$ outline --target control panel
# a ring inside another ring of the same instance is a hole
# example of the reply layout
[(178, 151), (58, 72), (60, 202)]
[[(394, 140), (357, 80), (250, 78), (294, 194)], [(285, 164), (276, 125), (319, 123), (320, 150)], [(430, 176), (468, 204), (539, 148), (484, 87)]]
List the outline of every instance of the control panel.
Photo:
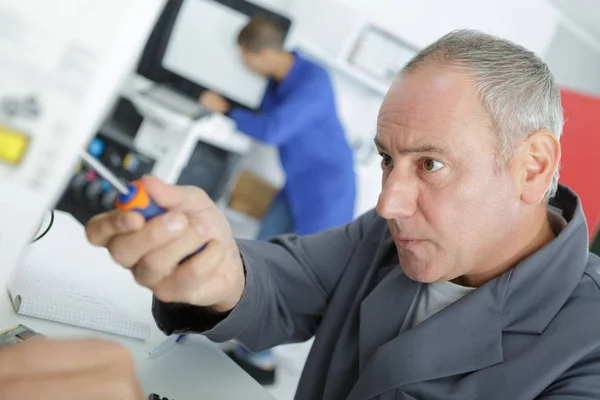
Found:
[[(84, 163), (80, 163), (76, 168), (64, 193), (57, 205), (58, 209), (72, 214), (78, 221), (84, 224), (92, 217), (99, 213), (105, 212), (114, 208), (114, 202), (118, 194), (117, 190)], [(143, 175), (150, 174), (155, 163), (154, 159), (143, 154), (129, 146), (127, 146), (99, 133), (88, 145), (88, 152), (93, 156), (98, 159), (117, 176), (123, 179), (124, 183), (141, 178)]]

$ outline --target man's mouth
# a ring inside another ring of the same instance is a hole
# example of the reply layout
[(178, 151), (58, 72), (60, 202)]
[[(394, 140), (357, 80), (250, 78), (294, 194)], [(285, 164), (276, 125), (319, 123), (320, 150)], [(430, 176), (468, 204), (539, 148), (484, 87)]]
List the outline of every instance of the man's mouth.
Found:
[(395, 242), (398, 247), (407, 249), (411, 249), (419, 246), (425, 243), (427, 241), (426, 240), (418, 238), (413, 237), (401, 236), (394, 236)]

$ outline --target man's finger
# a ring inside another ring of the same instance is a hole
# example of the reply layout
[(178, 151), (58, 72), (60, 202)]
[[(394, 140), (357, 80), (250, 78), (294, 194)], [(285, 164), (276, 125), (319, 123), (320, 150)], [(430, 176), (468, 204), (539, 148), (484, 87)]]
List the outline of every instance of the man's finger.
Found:
[(90, 220), (86, 226), (86, 234), (89, 242), (96, 246), (100, 246), (104, 247), (112, 240), (115, 235), (123, 233), (132, 232), (143, 228), (145, 222), (143, 217), (140, 213), (134, 212), (122, 212), (118, 210), (114, 210), (109, 212), (97, 215)]
[(146, 287), (151, 287), (159, 282), (167, 276), (171, 274), (182, 260), (196, 252), (204, 243), (202, 239), (193, 227), (188, 227), (183, 235), (179, 238), (146, 254), (142, 258), (132, 271), (135, 277), (137, 282)]
[(189, 225), (187, 217), (182, 214), (173, 212), (169, 212), (154, 218), (146, 223), (144, 229), (130, 233), (117, 235), (108, 243), (107, 247), (114, 260), (123, 267), (130, 268), (137, 264), (144, 255), (182, 236)]
[(183, 199), (181, 193), (180, 188), (172, 185), (167, 184), (156, 177), (152, 176), (144, 176), (142, 179), (143, 184), (146, 191), (150, 197), (156, 204), (165, 209), (174, 209), (180, 207)]
[(166, 184), (157, 178), (152, 176), (144, 176), (142, 180), (147, 193), (158, 205), (165, 209), (174, 210), (185, 213), (191, 217), (195, 217), (197, 214), (214, 207), (214, 204), (208, 195), (202, 189), (192, 186), (174, 186)]
[(198, 299), (206, 289), (202, 288), (212, 284), (210, 278), (213, 273), (222, 263), (224, 256), (224, 252), (222, 246), (217, 242), (208, 242), (203, 251), (191, 257), (180, 265), (168, 276), (159, 282), (156, 286), (151, 288), (157, 297), (162, 300), (168, 302), (186, 302), (196, 304)]

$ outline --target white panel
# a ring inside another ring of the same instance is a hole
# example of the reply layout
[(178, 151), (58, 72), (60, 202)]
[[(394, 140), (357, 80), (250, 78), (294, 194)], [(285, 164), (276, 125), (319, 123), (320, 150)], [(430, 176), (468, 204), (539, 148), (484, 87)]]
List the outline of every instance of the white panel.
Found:
[[(7, 129), (22, 132), (29, 137), (30, 143), (22, 160), (14, 164), (0, 162), (0, 267), (0, 286), (4, 283), (5, 275), (16, 262), (21, 250), (30, 240), (45, 212), (53, 206), (65, 187), (79, 158), (79, 153), (97, 129), (116, 96), (119, 87), (133, 68), (153, 24), (163, 4), (162, 0), (107, 0), (100, 2), (84, 2), (76, 0), (39, 1), (33, 0), (1, 0), (0, 5), (0, 51), (2, 58), (0, 65), (0, 103), (5, 104), (0, 110), (0, 125)], [(30, 102), (33, 98), (36, 112), (31, 112)]]

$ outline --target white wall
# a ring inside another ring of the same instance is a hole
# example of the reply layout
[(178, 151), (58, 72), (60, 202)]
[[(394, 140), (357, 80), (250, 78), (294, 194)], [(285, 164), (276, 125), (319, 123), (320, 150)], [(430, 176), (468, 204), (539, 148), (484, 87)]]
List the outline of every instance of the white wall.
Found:
[(546, 60), (560, 85), (584, 93), (600, 96), (600, 23), (600, 0), (549, 0), (561, 13), (563, 17), (560, 25), (546, 53)]
[[(460, 28), (468, 28), (479, 29), (489, 33), (496, 34), (521, 44), (540, 54), (544, 53), (551, 39), (559, 19), (558, 12), (545, 0), (455, 0), (449, 1), (439, 0), (402, 1), (398, 0), (294, 0), (290, 9), (291, 15), (297, 18), (299, 35), (313, 38), (319, 40), (332, 35), (332, 26), (345, 28), (343, 32), (333, 32), (336, 41), (343, 41), (343, 36), (351, 36), (357, 22), (362, 20), (372, 22), (418, 47), (425, 46), (449, 31)], [(327, 43), (335, 40), (327, 37)]]
[(565, 26), (560, 25), (546, 55), (546, 61), (553, 73), (557, 82), (562, 86), (577, 91), (597, 96), (600, 96), (600, 52), (586, 40), (581, 40), (579, 36)]
[(593, 38), (594, 38), (597, 46), (600, 39), (600, 1), (596, 0), (548, 0), (550, 4), (557, 8), (567, 19), (578, 25), (581, 29), (585, 31)]

